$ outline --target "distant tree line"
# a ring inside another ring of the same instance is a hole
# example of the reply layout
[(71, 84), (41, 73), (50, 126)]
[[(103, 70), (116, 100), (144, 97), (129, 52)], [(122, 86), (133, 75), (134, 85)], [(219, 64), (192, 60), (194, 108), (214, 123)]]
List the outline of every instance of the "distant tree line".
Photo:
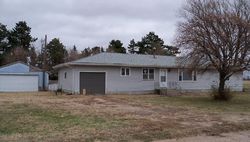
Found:
[(35, 48), (34, 43), (38, 39), (31, 36), (31, 29), (25, 21), (21, 21), (15, 24), (15, 28), (8, 30), (6, 25), (0, 23), (0, 66), (6, 64), (17, 61), (22, 61), (31, 65), (36, 66), (47, 71), (53, 72), (53, 66), (61, 63), (68, 62), (84, 57), (91, 56), (103, 52), (118, 53), (129, 54), (168, 55), (174, 56), (179, 53), (178, 48), (171, 46), (165, 45), (163, 40), (157, 35), (153, 32), (149, 32), (145, 37), (142, 37), (141, 41), (135, 41), (133, 38), (130, 42), (127, 49), (120, 40), (111, 40), (106, 50), (102, 47), (97, 46), (93, 47), (89, 47), (79, 52), (75, 45), (71, 48), (66, 48), (59, 38), (54, 38), (47, 44), (43, 42), (41, 45), (41, 51), (39, 48)]

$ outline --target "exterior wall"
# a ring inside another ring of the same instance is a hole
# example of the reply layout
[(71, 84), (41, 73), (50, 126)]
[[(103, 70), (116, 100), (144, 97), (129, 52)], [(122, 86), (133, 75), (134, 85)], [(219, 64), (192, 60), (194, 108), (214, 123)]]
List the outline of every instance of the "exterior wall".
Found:
[[(44, 88), (43, 87), (43, 72), (30, 72), (30, 67), (24, 64), (20, 63), (18, 63), (8, 66), (4, 67), (0, 69), (0, 73), (22, 73), (33, 74), (37, 74), (39, 77), (38, 76), (39, 80), (39, 84), (38, 82), (39, 88), (40, 89)], [(45, 73), (45, 89), (48, 88), (49, 79), (48, 74), (49, 73)]]
[[(68, 92), (74, 92), (73, 87), (74, 84), (73, 79), (74, 81), (73, 74), (73, 69), (71, 68), (65, 68), (61, 69), (58, 73), (58, 89), (63, 89), (63, 91)], [(67, 75), (66, 79), (64, 76), (64, 75), (66, 71)]]
[(106, 85), (105, 89), (107, 94), (118, 93), (144, 93), (154, 92), (156, 84), (158, 84), (159, 80), (159, 70), (155, 68), (155, 80), (149, 81), (144, 81), (143, 79), (142, 72), (142, 68), (130, 68), (130, 76), (121, 76), (120, 73), (120, 67), (90, 67), (87, 66), (83, 67), (75, 67), (72, 69), (67, 69), (68, 73), (68, 80), (66, 79), (65, 81), (64, 76), (65, 69), (59, 71), (59, 87), (61, 86), (63, 90), (71, 90), (73, 94), (74, 93), (79, 93), (80, 89), (79, 90), (80, 83), (80, 79), (79, 81), (80, 76), (80, 72), (105, 72), (106, 74)]
[(239, 72), (241, 73), (238, 73), (232, 76), (228, 82), (227, 81), (227, 86), (228, 86), (234, 91), (243, 91), (243, 72)]
[[(130, 68), (130, 76), (121, 76), (120, 71), (121, 67), (104, 67), (82, 66), (74, 66), (76, 67), (66, 68), (60, 69), (59, 74), (59, 83), (58, 87), (62, 89), (67, 92), (74, 93), (80, 93), (80, 72), (106, 72), (106, 85), (105, 89), (107, 94), (113, 94), (126, 93), (131, 94), (142, 93), (146, 93), (153, 92), (154, 90), (159, 88), (159, 69), (155, 69), (155, 79), (151, 81), (147, 81), (143, 80), (142, 69), (144, 68)], [(197, 81), (178, 81), (178, 69), (169, 69), (167, 77), (168, 86), (170, 89), (174, 89), (186, 91), (206, 91), (210, 90), (213, 85), (217, 85), (219, 81), (218, 79), (219, 77), (218, 73), (214, 70), (210, 70), (203, 73), (201, 72), (197, 72)], [(242, 73), (239, 73), (232, 76), (228, 82), (227, 80), (227, 85), (234, 91), (243, 91), (243, 82)], [(67, 77), (65, 80), (64, 75), (65, 72), (67, 72)]]
[[(179, 81), (178, 76), (178, 69), (171, 69), (169, 73), (168, 74), (168, 84), (173, 84), (177, 85), (173, 87), (173, 89), (186, 90), (199, 90), (203, 91), (210, 90), (212, 86), (218, 86), (219, 82), (219, 74), (214, 70), (210, 70), (203, 73), (204, 72), (197, 72), (197, 81)], [(234, 91), (242, 91), (243, 89), (243, 82), (242, 73), (238, 73), (229, 78), (231, 79), (230, 80), (226, 82), (226, 85), (232, 89)]]
[(250, 80), (250, 71), (244, 71), (243, 74), (243, 78), (246, 80)]
[(38, 91), (38, 76), (33, 74), (0, 74), (0, 92), (33, 92)]
[[(41, 90), (43, 87), (43, 82), (45, 86), (44, 85), (45, 89), (44, 87), (45, 90), (48, 89), (49, 77), (48, 73), (45, 72), (45, 74), (42, 72), (33, 72), (31, 73), (38, 74), (39, 78), (39, 89)], [(43, 79), (44, 74), (45, 76)]]

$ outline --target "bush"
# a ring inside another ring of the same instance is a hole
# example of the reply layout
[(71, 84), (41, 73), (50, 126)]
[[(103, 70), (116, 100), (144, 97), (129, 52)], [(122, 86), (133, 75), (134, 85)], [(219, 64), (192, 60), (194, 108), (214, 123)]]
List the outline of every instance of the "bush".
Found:
[(215, 100), (221, 100), (228, 101), (232, 99), (233, 97), (233, 93), (232, 93), (230, 88), (229, 87), (225, 87), (224, 91), (221, 95), (220, 92), (219, 94), (218, 87), (212, 86), (212, 89), (210, 90), (212, 90), (210, 94), (211, 97)]
[(62, 96), (63, 90), (60, 88), (58, 88), (55, 92), (55, 93), (57, 96), (59, 92)]
[(160, 89), (155, 89), (154, 92), (155, 94), (160, 95)]

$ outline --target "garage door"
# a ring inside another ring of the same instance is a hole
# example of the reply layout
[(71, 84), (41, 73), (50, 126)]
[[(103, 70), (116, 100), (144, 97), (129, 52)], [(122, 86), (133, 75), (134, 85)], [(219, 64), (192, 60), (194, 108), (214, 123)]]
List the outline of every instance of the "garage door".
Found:
[(0, 74), (0, 92), (29, 92), (38, 91), (38, 76), (36, 75), (12, 75)]
[(86, 93), (89, 94), (105, 94), (105, 73), (103, 72), (84, 72), (80, 73), (80, 91), (82, 94), (82, 90), (85, 89), (86, 89)]

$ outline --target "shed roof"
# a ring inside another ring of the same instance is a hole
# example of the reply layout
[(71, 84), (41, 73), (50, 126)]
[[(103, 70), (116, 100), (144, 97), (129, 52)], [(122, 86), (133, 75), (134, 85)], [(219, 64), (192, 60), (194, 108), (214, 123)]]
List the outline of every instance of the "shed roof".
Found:
[[(25, 66), (26, 67), (27, 67), (29, 72), (41, 72), (42, 70), (37, 67), (35, 67), (31, 65), (29, 65), (21, 61), (15, 61), (17, 62), (13, 62), (2, 66), (0, 66), (0, 73), (2, 69), (4, 73), (4, 70), (12, 67), (12, 66), (20, 64)], [(18, 70), (13, 71), (16, 72), (21, 72), (17, 69), (21, 69), (19, 68), (13, 68)]]
[(176, 57), (174, 56), (163, 56), (155, 55), (157, 56), (149, 55), (131, 54), (111, 53), (104, 52), (95, 55), (79, 59), (79, 60), (74, 61), (62, 64), (60, 64), (54, 67), (56, 69), (66, 66), (75, 65), (84, 65), (103, 66), (123, 66), (142, 67), (176, 67), (177, 65)]

